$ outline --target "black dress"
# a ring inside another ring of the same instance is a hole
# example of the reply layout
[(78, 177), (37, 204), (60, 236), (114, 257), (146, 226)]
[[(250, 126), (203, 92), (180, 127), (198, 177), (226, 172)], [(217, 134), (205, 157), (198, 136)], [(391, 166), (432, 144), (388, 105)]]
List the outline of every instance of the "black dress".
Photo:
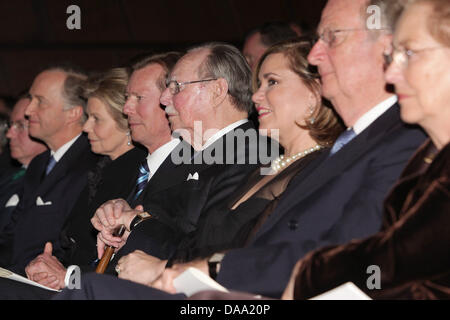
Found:
[(100, 160), (95, 170), (89, 173), (88, 178), (88, 184), (81, 194), (61, 234), (62, 252), (54, 253), (55, 256), (66, 266), (73, 264), (84, 266), (92, 265), (93, 261), (97, 258), (96, 241), (96, 236), (98, 232), (92, 226), (90, 220), (97, 209), (105, 202), (112, 199), (121, 198), (126, 199), (134, 190), (138, 172), (139, 163), (147, 156), (147, 152), (137, 147), (135, 147), (122, 155), (113, 161), (106, 157)]
[(325, 149), (320, 149), (292, 163), (271, 180), (264, 185), (246, 200), (238, 205), (233, 211), (232, 207), (258, 183), (266, 176), (261, 175), (260, 169), (256, 170), (245, 179), (245, 183), (230, 197), (230, 201), (220, 207), (216, 208), (215, 212), (209, 215), (199, 222), (198, 228), (195, 232), (188, 235), (181, 243), (170, 262), (183, 262), (190, 261), (197, 258), (204, 258), (210, 256), (214, 253), (245, 246), (260, 227), (275, 209), (283, 192), (287, 189), (292, 178), (302, 171), (305, 167), (320, 155)]

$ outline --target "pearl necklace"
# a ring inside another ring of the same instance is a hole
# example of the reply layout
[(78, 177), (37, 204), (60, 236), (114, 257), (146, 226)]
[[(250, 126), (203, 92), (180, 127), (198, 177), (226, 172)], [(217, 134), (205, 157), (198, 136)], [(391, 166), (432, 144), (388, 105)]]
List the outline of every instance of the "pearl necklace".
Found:
[(289, 157), (285, 157), (284, 155), (280, 155), (277, 159), (273, 160), (271, 167), (275, 172), (281, 171), (282, 170), (293, 162), (304, 157), (309, 154), (319, 150), (323, 147), (319, 145), (316, 145), (316, 146), (300, 152)]

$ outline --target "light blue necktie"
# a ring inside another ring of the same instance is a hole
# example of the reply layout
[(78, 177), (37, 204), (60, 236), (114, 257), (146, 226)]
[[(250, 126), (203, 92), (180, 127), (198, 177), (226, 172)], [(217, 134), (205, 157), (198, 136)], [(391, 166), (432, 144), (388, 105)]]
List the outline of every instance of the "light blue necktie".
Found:
[(57, 162), (53, 156), (50, 157), (52, 158), (50, 158), (46, 168), (46, 175), (48, 175), (54, 167), (55, 166)]
[(330, 156), (334, 155), (337, 152), (349, 142), (356, 136), (356, 134), (352, 128), (348, 130), (345, 130), (337, 139), (332, 148), (330, 152)]
[(146, 159), (141, 162), (141, 163), (139, 167), (139, 171), (138, 178), (136, 184), (136, 192), (133, 201), (136, 201), (140, 195), (143, 191), (147, 183), (150, 173), (149, 167), (148, 166), (147, 161)]

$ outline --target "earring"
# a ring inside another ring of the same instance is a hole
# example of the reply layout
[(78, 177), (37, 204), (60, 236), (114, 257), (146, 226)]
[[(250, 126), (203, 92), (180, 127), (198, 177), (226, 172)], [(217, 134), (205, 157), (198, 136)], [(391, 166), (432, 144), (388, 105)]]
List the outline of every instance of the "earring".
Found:
[(126, 133), (128, 139), (127, 144), (129, 146), (133, 145), (132, 144), (130, 135), (130, 131), (128, 130)]
[(310, 105), (309, 110), (310, 110), (310, 114), (309, 119), (310, 124), (314, 124), (315, 123), (315, 119), (314, 115), (315, 109), (313, 105)]

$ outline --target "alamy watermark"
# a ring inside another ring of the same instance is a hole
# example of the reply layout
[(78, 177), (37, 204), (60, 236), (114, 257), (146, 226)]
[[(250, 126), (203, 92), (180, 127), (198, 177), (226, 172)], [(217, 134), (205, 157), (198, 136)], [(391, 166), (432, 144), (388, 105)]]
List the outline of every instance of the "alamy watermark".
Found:
[(80, 30), (81, 28), (81, 10), (79, 6), (75, 5), (71, 5), (67, 7), (66, 12), (66, 13), (71, 15), (66, 19), (66, 25), (69, 30)]
[(366, 282), (366, 285), (369, 290), (376, 290), (374, 289), (380, 290), (381, 288), (381, 270), (379, 266), (377, 265), (371, 265), (367, 267), (366, 272), (368, 274), (370, 274)]
[(69, 266), (66, 272), (65, 280), (64, 281), (66, 288), (71, 290), (76, 289), (81, 289), (81, 271), (79, 267), (80, 266), (73, 265)]
[(381, 30), (382, 28), (382, 23), (381, 18), (382, 12), (380, 7), (376, 5), (372, 5), (367, 7), (366, 13), (369, 15), (366, 21), (366, 25), (367, 29), (372, 30)]

